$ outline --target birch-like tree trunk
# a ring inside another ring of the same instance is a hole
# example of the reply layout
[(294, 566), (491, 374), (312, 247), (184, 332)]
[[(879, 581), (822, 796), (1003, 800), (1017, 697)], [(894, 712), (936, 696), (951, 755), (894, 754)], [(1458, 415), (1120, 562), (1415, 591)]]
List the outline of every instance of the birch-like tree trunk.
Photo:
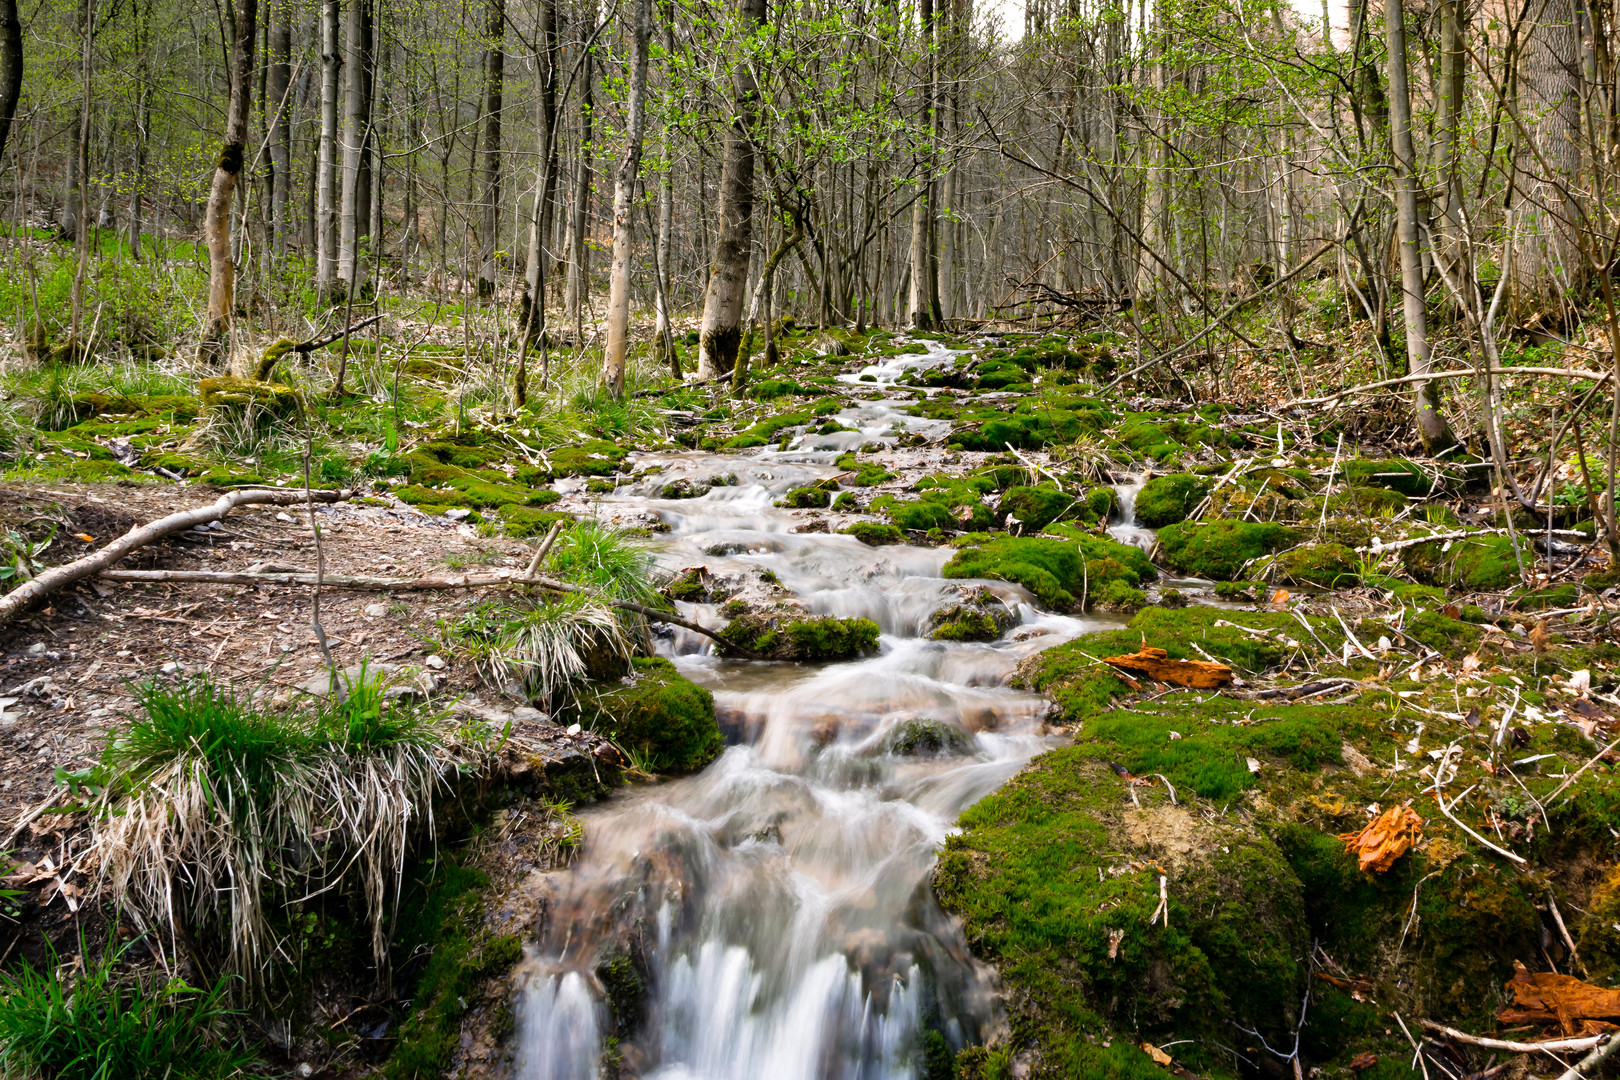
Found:
[[(668, 341), (671, 333), (670, 314), (670, 299), (665, 286), (670, 279), (669, 274), (673, 228), (675, 139), (672, 129), (666, 122), (663, 135), (663, 148), (665, 167), (659, 186), (655, 261), (660, 277), (660, 284), (655, 297), (656, 316), (655, 335), (660, 342)], [(661, 2), (663, 43), (666, 57), (673, 58), (675, 54), (674, 13), (672, 0)], [(673, 114), (674, 96), (672, 90), (669, 95), (667, 115)]]
[[(568, 262), (566, 271), (564, 305), (565, 320), (574, 327), (576, 341), (583, 338), (583, 314), (588, 295), (589, 248), (586, 235), (589, 223), (591, 186), (593, 182), (594, 51), (587, 50), (579, 67), (581, 91), (579, 156), (576, 165), (572, 204), (568, 220), (567, 241)], [(593, 10), (582, 30), (588, 38), (593, 34), (598, 12)]]
[[(1397, 240), (1399, 249), (1408, 374), (1421, 376), (1429, 371), (1431, 354), (1427, 331), (1423, 268), (1419, 247), (1419, 180), (1411, 130), (1411, 100), (1408, 82), (1403, 0), (1384, 0), (1388, 65), (1390, 133), (1396, 168)], [(1414, 382), (1415, 418), (1420, 439), (1430, 456), (1455, 444), (1455, 439), (1439, 409), (1433, 382)]]
[(342, 143), (342, 177), (337, 274), (349, 294), (357, 293), (365, 283), (365, 259), (362, 243), (369, 225), (369, 150), (371, 121), (370, 104), (371, 22), (369, 8), (371, 0), (349, 0), (345, 32)]
[(342, 64), (339, 0), (321, 0), (322, 78), (320, 104), (320, 129), (317, 150), (316, 203), (316, 285), (318, 294), (324, 299), (331, 295), (336, 281), (337, 253), (339, 239), (338, 212), (339, 159), (338, 131), (340, 80)]
[(276, 264), (280, 266), (286, 254), (292, 181), (292, 134), (291, 65), (291, 0), (273, 0), (269, 14), (269, 44), (267, 94), (263, 105), (268, 121), (267, 139), (271, 165), (272, 184), (270, 216), (271, 254)]
[[(757, 84), (746, 62), (738, 62), (733, 69), (734, 119), (727, 131), (724, 146), (718, 210), (720, 225), (713, 263), (706, 290), (699, 335), (698, 377), (708, 379), (731, 373), (740, 347), (742, 309), (745, 299), (751, 250), (755, 156), (752, 131), (757, 111)], [(766, 20), (766, 0), (734, 0), (741, 33), (751, 33)]]
[(622, 397), (625, 372), (625, 356), (629, 338), (630, 268), (634, 238), (635, 193), (645, 128), (645, 103), (652, 0), (634, 0), (630, 69), (627, 89), (625, 145), (615, 175), (613, 250), (610, 274), (603, 378), (610, 395), (615, 398)]
[(926, 71), (919, 122), (920, 134), (926, 145), (917, 160), (919, 194), (912, 206), (910, 244), (910, 283), (908, 307), (908, 323), (914, 330), (930, 330), (936, 325), (937, 267), (934, 246), (934, 163), (937, 150), (934, 124), (937, 104), (938, 73), (937, 56), (934, 47), (935, 19), (934, 0), (918, 0), (918, 17), (921, 48)]
[(209, 361), (218, 361), (230, 330), (234, 303), (234, 268), (231, 240), (231, 204), (242, 172), (251, 103), (254, 47), (256, 36), (257, 0), (239, 0), (233, 26), (230, 90), (223, 147), (218, 156), (204, 216), (204, 235), (209, 257), (209, 300), (201, 348), (202, 357)]

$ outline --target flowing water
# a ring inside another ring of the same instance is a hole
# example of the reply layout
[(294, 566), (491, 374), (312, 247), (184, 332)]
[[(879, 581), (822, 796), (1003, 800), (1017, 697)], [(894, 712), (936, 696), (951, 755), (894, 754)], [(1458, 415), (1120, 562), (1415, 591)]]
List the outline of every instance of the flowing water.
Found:
[[(955, 1048), (984, 1038), (999, 1022), (993, 974), (970, 957), (957, 927), (935, 903), (928, 881), (939, 845), (962, 810), (1000, 785), (1053, 740), (1043, 732), (1044, 701), (1006, 685), (1020, 658), (1118, 619), (1062, 617), (1038, 611), (1021, 588), (1000, 582), (960, 583), (939, 576), (950, 551), (906, 546), (871, 548), (840, 534), (793, 533), (794, 516), (771, 505), (784, 491), (837, 473), (831, 458), (855, 445), (933, 426), (869, 401), (838, 415), (855, 432), (803, 436), (785, 450), (739, 455), (670, 454), (640, 459), (664, 465), (664, 472), (611, 498), (659, 515), (670, 528), (659, 560), (670, 570), (703, 565), (720, 577), (772, 570), (785, 590), (812, 613), (871, 618), (882, 630), (880, 656), (822, 666), (731, 661), (714, 656), (705, 637), (683, 632), (660, 645), (688, 677), (712, 689), (730, 745), (717, 762), (696, 776), (633, 788), (585, 814), (586, 852), (572, 868), (552, 875), (548, 929), (530, 949), (530, 982), (519, 1009), (519, 1076), (526, 1080), (584, 1080), (601, 1075), (599, 1061), (614, 1021), (608, 1005), (614, 980), (598, 972), (603, 956), (631, 945), (649, 976), (632, 1035), (616, 1045), (627, 1073), (659, 1080), (874, 1080), (917, 1076), (922, 1036), (936, 1030)], [(995, 643), (941, 643), (924, 637), (929, 616), (969, 583), (992, 588), (1022, 621)], [(915, 717), (949, 723), (965, 734), (965, 755), (900, 758), (881, 751), (885, 731)], [(655, 496), (672, 475), (735, 479), (697, 499), (661, 500)], [(886, 361), (867, 370), (881, 385), (950, 355), (936, 352)], [(713, 607), (683, 604), (683, 614), (712, 626), (724, 621)]]

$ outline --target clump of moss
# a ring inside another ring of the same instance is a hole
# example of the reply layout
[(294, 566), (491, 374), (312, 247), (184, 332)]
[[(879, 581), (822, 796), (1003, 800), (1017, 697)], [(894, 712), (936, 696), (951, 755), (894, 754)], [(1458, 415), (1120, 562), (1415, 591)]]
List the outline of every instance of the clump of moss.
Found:
[[(1445, 542), (1431, 542), (1406, 548), (1401, 551), (1402, 566), (1420, 582), (1443, 587), (1453, 587), (1479, 591), (1501, 591), (1509, 588), (1520, 581), (1519, 564), (1515, 557), (1512, 539), (1504, 535), (1481, 535)], [(1533, 563), (1535, 556), (1527, 539), (1520, 537), (1520, 553), (1527, 567)]]
[(1088, 496), (1065, 493), (1049, 482), (1033, 486), (1013, 486), (1006, 490), (997, 508), (997, 514), (1005, 526), (1027, 534), (1037, 533), (1057, 521), (1078, 520), (1086, 524), (1094, 524), (1108, 513), (1109, 500), (1097, 497), (1099, 492), (1108, 491), (1111, 495), (1111, 489), (1096, 489)]
[(859, 487), (875, 486), (892, 478), (896, 475), (875, 462), (861, 462), (855, 453), (847, 453), (837, 457), (836, 466), (853, 474), (841, 478), (841, 483)]
[(1159, 546), (1166, 565), (1174, 571), (1217, 580), (1237, 579), (1251, 561), (1289, 546), (1297, 539), (1292, 529), (1276, 523), (1233, 520), (1221, 520), (1207, 523), (1185, 522), (1164, 527), (1159, 534)]
[(508, 505), (500, 508), (500, 517), (503, 531), (509, 536), (522, 538), (544, 535), (555, 522), (567, 523), (575, 519), (572, 515), (564, 512), (543, 510), (526, 506)]
[(1354, 486), (1384, 488), (1412, 497), (1422, 497), (1433, 493), (1436, 488), (1455, 479), (1447, 473), (1432, 475), (1417, 463), (1402, 459), (1370, 460), (1357, 458), (1341, 462), (1340, 468), (1344, 477)]
[(723, 749), (724, 741), (716, 722), (712, 692), (683, 678), (669, 661), (662, 658), (634, 658), (628, 685), (614, 685), (591, 699), (585, 694), (582, 704), (596, 729), (622, 747), (644, 755), (654, 769), (661, 772), (694, 772), (711, 762)]
[(1083, 602), (1090, 604), (1093, 594), (1103, 596), (1110, 585), (1117, 583), (1132, 589), (1158, 576), (1146, 554), (1134, 546), (1122, 544), (1107, 538), (1080, 534), (1071, 540), (1042, 537), (988, 537), (963, 548), (944, 567), (943, 576), (956, 579), (991, 578), (1015, 582), (1030, 590), (1045, 607), (1054, 610), (1070, 610)]
[(1344, 491), (1329, 497), (1327, 505), (1329, 513), (1349, 511), (1369, 516), (1392, 516), (1406, 505), (1406, 496), (1393, 489), (1376, 487), (1353, 486)]
[(230, 376), (216, 376), (202, 379), (198, 385), (199, 396), (206, 407), (221, 409), (238, 409), (257, 408), (273, 416), (284, 417), (298, 413), (303, 408), (303, 396), (297, 389), (288, 385)]
[(1335, 543), (1305, 545), (1282, 552), (1272, 561), (1271, 566), (1278, 579), (1289, 584), (1327, 588), (1347, 587), (1356, 584), (1360, 579), (1358, 563), (1355, 553), (1346, 545)]
[(993, 489), (992, 482), (982, 477), (963, 478), (946, 474), (932, 474), (920, 478), (911, 489), (919, 495), (915, 500), (904, 500), (887, 494), (872, 500), (871, 508), (885, 514), (898, 526), (906, 531), (951, 530), (981, 530), (990, 527), (992, 514), (983, 501), (983, 495)]
[(968, 755), (973, 749), (973, 737), (955, 726), (938, 720), (922, 718), (910, 718), (895, 724), (884, 733), (877, 746), (878, 752), (895, 756), (935, 757)]
[(933, 613), (928, 624), (928, 637), (938, 641), (993, 641), (998, 639), (1017, 622), (1016, 616), (998, 597), (986, 588), (967, 589), (956, 603), (945, 606)]
[[(1051, 752), (962, 815), (960, 833), (947, 839), (933, 880), (944, 907), (961, 917), (974, 952), (998, 964), (1014, 1008), (1013, 1038), (1057, 1076), (1163, 1076), (1133, 1041), (1183, 1042), (1176, 1057), (1195, 1071), (1224, 1067), (1218, 1051), (1198, 1044), (1224, 1042), (1234, 1024), (1280, 1040), (1293, 1033), (1307, 972), (1302, 961), (1309, 944), (1301, 884), (1276, 846), (1255, 827), (1196, 813), (1151, 796), (1136, 810), (1121, 778), (1080, 747)], [(1169, 919), (1155, 919), (1161, 875), (1168, 880)], [(1131, 1043), (1104, 1050), (1112, 1028), (1133, 1032)]]
[(840, 530), (844, 534), (851, 535), (861, 542), (870, 546), (879, 546), (905, 543), (905, 535), (899, 527), (890, 524), (870, 522), (855, 522)]
[(732, 645), (769, 659), (801, 661), (833, 661), (850, 659), (876, 652), (880, 630), (876, 623), (864, 618), (807, 617), (795, 611), (756, 612), (728, 609), (726, 613), (731, 620), (719, 633), (722, 643)]
[(1137, 523), (1150, 528), (1160, 528), (1184, 521), (1213, 485), (1211, 479), (1187, 473), (1173, 473), (1150, 479), (1138, 493), (1135, 502), (1135, 515)]
[(811, 485), (792, 489), (774, 504), (780, 507), (800, 509), (809, 508), (827, 508), (831, 501), (831, 493), (825, 488), (818, 485)]

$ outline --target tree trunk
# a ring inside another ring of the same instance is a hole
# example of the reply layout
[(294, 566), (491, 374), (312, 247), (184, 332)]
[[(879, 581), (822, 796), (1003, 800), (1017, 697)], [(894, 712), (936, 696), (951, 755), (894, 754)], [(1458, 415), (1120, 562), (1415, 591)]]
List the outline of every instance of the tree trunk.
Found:
[(635, 0), (629, 79), (627, 89), (625, 146), (615, 178), (613, 251), (610, 276), (603, 378), (610, 395), (615, 398), (622, 397), (625, 372), (625, 356), (629, 337), (630, 267), (634, 237), (634, 199), (645, 128), (645, 101), (652, 0)]
[[(579, 154), (575, 176), (572, 205), (568, 221), (567, 264), (564, 304), (565, 318), (574, 328), (576, 342), (583, 341), (583, 312), (588, 296), (589, 249), (585, 238), (589, 222), (590, 191), (593, 180), (592, 155), (594, 96), (593, 51), (587, 51), (580, 66), (581, 93)], [(589, 26), (592, 32), (598, 13), (593, 11)]]
[[(667, 293), (673, 224), (674, 180), (674, 135), (666, 122), (663, 144), (665, 167), (659, 186), (655, 262), (658, 269), (660, 286), (655, 300), (656, 310), (655, 334), (659, 340), (667, 343), (671, 340), (670, 299)], [(672, 0), (662, 0), (662, 27), (665, 56), (672, 59), (675, 55), (674, 10)], [(669, 95), (667, 115), (673, 115), (674, 93), (672, 89)], [(678, 360), (671, 351), (669, 358), (678, 369)]]
[(1461, 181), (1459, 160), (1459, 126), (1465, 103), (1464, 95), (1467, 58), (1465, 51), (1466, 15), (1462, 0), (1439, 0), (1440, 30), (1440, 69), (1435, 127), (1439, 144), (1439, 219), (1437, 226), (1436, 256), (1444, 262), (1446, 271), (1459, 278), (1466, 239), (1463, 234)]
[(219, 155), (205, 211), (204, 232), (210, 265), (208, 310), (201, 348), (203, 359), (217, 362), (230, 331), (234, 304), (234, 269), (231, 240), (231, 204), (243, 168), (246, 138), (251, 104), (254, 47), (256, 38), (257, 0), (240, 0), (235, 14), (230, 89), (224, 143)]
[(370, 182), (369, 149), (371, 130), (370, 103), (371, 29), (370, 0), (349, 0), (344, 46), (343, 129), (342, 142), (343, 160), (337, 273), (349, 295), (360, 291), (365, 282), (365, 262), (364, 241), (369, 225)]
[[(740, 324), (745, 297), (751, 248), (755, 158), (752, 133), (757, 107), (757, 85), (747, 63), (739, 63), (733, 70), (735, 118), (725, 137), (718, 209), (720, 226), (700, 324), (698, 378), (707, 379), (729, 374), (734, 367), (740, 344)], [(746, 31), (765, 24), (766, 0), (735, 0), (736, 10)]]
[(919, 118), (919, 126), (925, 146), (917, 161), (919, 193), (912, 206), (910, 256), (911, 271), (907, 321), (914, 330), (930, 330), (936, 326), (934, 297), (937, 293), (937, 263), (933, 244), (935, 131), (934, 126), (938, 77), (934, 41), (935, 21), (934, 0), (917, 0), (920, 38), (926, 69), (923, 92), (924, 100)]
[[(1408, 85), (1403, 0), (1386, 0), (1385, 15), (1389, 78), (1390, 133), (1397, 174), (1397, 238), (1399, 247), (1409, 375), (1424, 375), (1430, 370), (1430, 350), (1427, 334), (1423, 271), (1419, 247), (1419, 181), (1411, 131), (1411, 99)], [(1433, 383), (1417, 381), (1414, 385), (1417, 431), (1427, 453), (1431, 455), (1455, 445), (1455, 440), (1438, 406)]]
[(339, 91), (342, 63), (339, 0), (322, 0), (321, 13), (322, 59), (321, 109), (316, 190), (316, 285), (319, 296), (324, 300), (331, 296), (336, 279), (338, 241), (338, 184), (339, 178), (338, 139)]
[[(1147, 107), (1148, 119), (1145, 134), (1144, 156), (1149, 161), (1144, 177), (1141, 246), (1132, 298), (1135, 306), (1141, 308), (1156, 297), (1165, 284), (1166, 278), (1163, 259), (1167, 257), (1168, 169), (1168, 128), (1166, 117), (1167, 66), (1164, 57), (1163, 24), (1154, 26), (1152, 85), (1155, 92)], [(1158, 23), (1159, 13), (1155, 10), (1154, 18)]]
[(20, 96), (24, 64), (22, 29), (16, 0), (0, 0), (0, 157), (3, 155)]
[(1579, 182), (1581, 168), (1580, 75), (1581, 52), (1572, 0), (1542, 0), (1531, 9), (1540, 8), (1540, 17), (1529, 31), (1520, 68), (1519, 105), (1530, 143), (1521, 150), (1515, 172), (1515, 205), (1518, 211), (1520, 250), (1514, 260), (1514, 305), (1521, 317), (1548, 306), (1556, 310), (1567, 290), (1579, 290), (1586, 276), (1568, 190)]
[(484, 164), (483, 191), (480, 199), (478, 225), (480, 256), (477, 287), (480, 300), (494, 296), (496, 283), (501, 181), (502, 132), (501, 123), (505, 55), (504, 46), (505, 9), (503, 0), (488, 0), (487, 40), (484, 61), (484, 128), (482, 142)]
[(263, 105), (268, 118), (268, 139), (273, 185), (271, 193), (271, 253), (278, 266), (285, 260), (292, 184), (291, 97), (291, 0), (276, 0), (270, 12), (271, 24), (269, 42), (267, 98)]

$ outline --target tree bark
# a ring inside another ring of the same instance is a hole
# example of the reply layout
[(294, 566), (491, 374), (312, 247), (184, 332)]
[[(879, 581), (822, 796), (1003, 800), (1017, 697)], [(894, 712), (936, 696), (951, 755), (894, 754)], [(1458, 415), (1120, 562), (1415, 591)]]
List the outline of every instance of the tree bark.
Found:
[[(1424, 277), (1419, 247), (1419, 181), (1411, 131), (1411, 101), (1408, 83), (1403, 1), (1386, 0), (1385, 15), (1389, 86), (1390, 130), (1397, 175), (1397, 239), (1399, 248), (1409, 374), (1424, 375), (1430, 370), (1430, 347), (1427, 335)], [(1455, 440), (1438, 405), (1433, 383), (1415, 382), (1415, 421), (1426, 452), (1431, 455), (1455, 445)]]
[(324, 300), (332, 294), (336, 278), (339, 233), (338, 222), (338, 190), (339, 176), (338, 143), (339, 90), (342, 64), (339, 0), (321, 0), (322, 72), (320, 107), (320, 130), (317, 151), (316, 209), (316, 285), (319, 296)]
[(271, 195), (271, 255), (279, 266), (286, 255), (292, 180), (291, 65), (291, 25), (292, 13), (290, 0), (274, 0), (270, 15), (267, 98), (263, 106), (268, 118), (268, 140), (273, 184)]
[(24, 67), (23, 39), (17, 0), (0, 0), (0, 158), (4, 151), (20, 97)]
[(363, 248), (369, 225), (370, 184), (369, 149), (371, 138), (371, 33), (370, 0), (349, 0), (344, 43), (344, 64), (342, 155), (343, 160), (337, 273), (347, 293), (352, 296), (364, 287), (366, 257)]
[[(577, 343), (583, 339), (583, 314), (588, 295), (589, 250), (586, 237), (589, 221), (591, 186), (593, 182), (594, 50), (587, 50), (580, 66), (581, 91), (579, 155), (576, 168), (572, 204), (568, 221), (567, 264), (564, 299), (565, 319), (573, 326)], [(593, 35), (598, 12), (593, 11), (589, 24), (585, 27), (587, 36)]]
[(231, 239), (231, 205), (244, 165), (245, 144), (251, 104), (254, 48), (256, 41), (257, 0), (238, 0), (233, 29), (231, 79), (224, 144), (218, 157), (205, 211), (204, 232), (210, 267), (207, 317), (200, 351), (204, 360), (217, 361), (227, 341), (234, 307), (234, 266)]
[[(720, 229), (705, 298), (699, 334), (698, 374), (701, 379), (715, 378), (732, 372), (740, 345), (740, 325), (746, 290), (752, 235), (753, 191), (755, 156), (752, 131), (757, 109), (757, 84), (746, 63), (740, 63), (733, 69), (734, 119), (726, 134), (719, 195)], [(765, 22), (767, 0), (734, 0), (742, 31), (749, 34)]]
[(924, 101), (919, 116), (919, 126), (925, 145), (917, 160), (918, 180), (921, 190), (912, 206), (910, 252), (910, 284), (908, 308), (908, 323), (914, 330), (930, 330), (936, 326), (937, 263), (934, 245), (934, 161), (937, 150), (934, 126), (938, 78), (937, 57), (934, 47), (935, 15), (934, 0), (918, 0), (919, 37), (926, 68), (923, 90)]
[(483, 188), (478, 209), (479, 263), (477, 287), (480, 300), (494, 296), (496, 284), (501, 182), (502, 132), (501, 113), (503, 108), (505, 0), (488, 0), (484, 70), (484, 127), (482, 141), (484, 165)]
[(535, 200), (529, 226), (524, 296), (519, 306), (522, 334), (518, 363), (514, 378), (514, 406), (521, 409), (527, 402), (527, 357), (537, 339), (542, 342), (542, 389), (549, 374), (545, 369), (546, 348), (543, 336), (546, 330), (546, 244), (551, 238), (555, 191), (558, 174), (557, 119), (556, 106), (558, 47), (555, 0), (542, 0), (539, 8), (537, 30), (538, 54), (536, 59), (538, 80), (537, 117), (538, 171)]
[(615, 176), (613, 251), (610, 276), (603, 378), (610, 395), (615, 398), (622, 396), (625, 376), (625, 356), (629, 337), (630, 267), (634, 237), (634, 199), (645, 129), (645, 103), (652, 0), (635, 0), (627, 99), (626, 144)]
[(1581, 47), (1572, 0), (1537, 0), (1531, 10), (1541, 11), (1525, 42), (1519, 82), (1519, 109), (1529, 138), (1516, 165), (1514, 198), (1519, 226), (1520, 249), (1514, 259), (1513, 304), (1521, 317), (1545, 307), (1558, 308), (1566, 291), (1579, 291), (1586, 277), (1569, 191), (1581, 178)]

